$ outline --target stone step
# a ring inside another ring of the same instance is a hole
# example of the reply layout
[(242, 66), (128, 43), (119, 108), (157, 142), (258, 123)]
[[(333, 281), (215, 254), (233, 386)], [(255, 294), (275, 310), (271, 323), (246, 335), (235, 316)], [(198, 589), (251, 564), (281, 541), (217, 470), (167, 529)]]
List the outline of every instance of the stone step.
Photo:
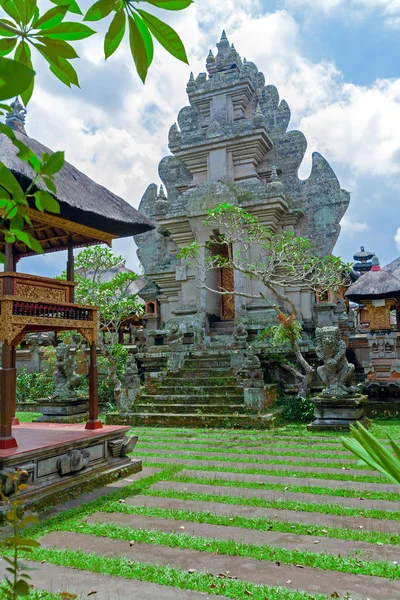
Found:
[(220, 403), (224, 405), (227, 403), (240, 403), (243, 399), (243, 394), (237, 393), (238, 392), (227, 395), (210, 395), (188, 394), (141, 394), (139, 398), (141, 404), (152, 404), (156, 403), (161, 404), (206, 404), (211, 403), (213, 404)]
[(197, 414), (200, 416), (203, 414), (209, 413), (221, 415), (224, 414), (247, 414), (247, 410), (244, 404), (226, 404), (222, 403), (216, 404), (168, 404), (170, 403), (162, 404), (139, 403), (135, 405), (135, 411), (140, 413), (144, 412), (157, 413), (184, 414)]
[[(186, 394), (200, 396), (222, 396), (231, 395), (233, 391), (237, 394), (241, 388), (234, 388), (233, 386), (207, 385), (192, 385), (187, 381), (182, 380), (181, 382), (173, 383), (166, 385), (160, 385), (156, 387), (154, 394), (169, 395), (177, 395)], [(149, 389), (148, 394), (153, 395), (152, 391)]]
[(354, 600), (369, 598), (369, 600), (398, 600), (400, 592), (400, 582), (380, 577), (318, 569), (302, 565), (300, 570), (297, 565), (286, 565), (282, 568), (281, 563), (259, 560), (247, 557), (226, 555), (181, 548), (142, 543), (136, 543), (130, 546), (126, 541), (64, 531), (62, 532), (52, 532), (44, 536), (40, 541), (47, 548), (81, 550), (101, 556), (121, 556), (135, 562), (161, 564), (180, 571), (188, 571), (194, 568), (199, 572), (211, 573), (217, 576), (221, 573), (234, 574), (239, 580), (260, 585), (290, 586), (290, 589), (300, 589), (315, 595), (321, 593), (329, 596), (335, 593), (342, 598), (349, 592)]
[(234, 326), (234, 321), (232, 320), (226, 320), (222, 321), (217, 321), (213, 322), (210, 326), (210, 330), (216, 330), (220, 329), (229, 328), (233, 330)]
[[(225, 427), (243, 429), (266, 429), (271, 428), (275, 420), (272, 413), (261, 415), (253, 415), (249, 414), (241, 415), (230, 414), (225, 415), (215, 414), (205, 414), (200, 416), (196, 414), (182, 414), (150, 413), (135, 413), (129, 416), (129, 424), (133, 426), (151, 426), (174, 427), (202, 427), (223, 428)], [(112, 420), (112, 413), (107, 414), (107, 424), (118, 424)], [(118, 423), (123, 422), (119, 418)], [(124, 420), (123, 424), (128, 424)], [(163, 463), (167, 460), (163, 458)]]
[(204, 369), (202, 368), (212, 369), (225, 367), (228, 371), (231, 367), (231, 363), (230, 359), (204, 358), (202, 359), (186, 359), (184, 365), (184, 369), (191, 369), (195, 370), (199, 368)]
[(155, 380), (164, 385), (174, 385), (178, 386), (182, 385), (184, 386), (188, 385), (188, 381), (193, 387), (200, 386), (229, 386), (236, 385), (236, 377), (231, 374), (221, 375), (221, 373), (213, 374), (209, 376), (205, 377), (204, 376), (200, 377), (193, 375), (189, 378), (187, 372), (183, 375), (177, 373), (174, 375), (169, 374), (160, 380)]

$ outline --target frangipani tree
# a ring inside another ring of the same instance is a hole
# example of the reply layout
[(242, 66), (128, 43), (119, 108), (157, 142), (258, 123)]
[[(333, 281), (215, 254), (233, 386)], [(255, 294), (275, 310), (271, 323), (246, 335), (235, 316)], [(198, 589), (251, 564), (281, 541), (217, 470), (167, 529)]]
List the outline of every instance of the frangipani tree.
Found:
[[(109, 377), (114, 387), (114, 400), (118, 407), (121, 390), (121, 384), (120, 375), (126, 352), (119, 343), (119, 331), (124, 322), (133, 315), (137, 315), (143, 312), (143, 308), (136, 294), (132, 294), (131, 286), (138, 276), (132, 272), (118, 272), (125, 264), (123, 257), (114, 255), (110, 249), (99, 246), (84, 248), (75, 258), (76, 280), (78, 284), (75, 289), (75, 301), (87, 305), (99, 306), (99, 329), (98, 344), (109, 365)], [(116, 273), (111, 278), (107, 277), (111, 271)]]
[[(308, 238), (296, 236), (293, 232), (284, 231), (276, 233), (261, 225), (257, 218), (238, 206), (222, 202), (209, 212), (204, 224), (217, 233), (214, 241), (223, 249), (216, 254), (210, 250), (211, 241), (206, 249), (204, 262), (199, 262), (200, 248), (196, 241), (183, 248), (177, 256), (188, 259), (194, 259), (199, 269), (202, 287), (221, 295), (234, 295), (257, 299), (263, 298), (269, 301), (276, 314), (279, 324), (266, 331), (273, 346), (286, 346), (296, 356), (296, 366), (285, 359), (280, 365), (294, 375), (299, 384), (299, 396), (305, 396), (309, 392), (314, 370), (302, 353), (300, 345), (302, 328), (298, 318), (296, 307), (288, 292), (292, 288), (309, 290), (323, 294), (329, 290), (334, 291), (344, 284), (349, 266), (342, 263), (341, 259), (332, 255), (323, 257), (315, 255), (312, 242)], [(210, 270), (223, 267), (229, 267), (249, 277), (258, 279), (266, 288), (265, 293), (261, 291), (258, 295), (207, 286), (205, 273)]]

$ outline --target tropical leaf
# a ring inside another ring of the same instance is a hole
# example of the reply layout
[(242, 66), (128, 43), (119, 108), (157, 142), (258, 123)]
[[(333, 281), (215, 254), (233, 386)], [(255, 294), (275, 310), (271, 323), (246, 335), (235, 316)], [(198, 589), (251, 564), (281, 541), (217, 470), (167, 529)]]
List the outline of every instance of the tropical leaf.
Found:
[(61, 6), (57, 6), (53, 8), (48, 11), (41, 17), (38, 20), (34, 25), (35, 29), (39, 29), (43, 30), (50, 29), (56, 26), (61, 23), (65, 16), (68, 10), (68, 6), (65, 5)]
[(135, 64), (137, 72), (143, 83), (145, 82), (148, 70), (148, 57), (146, 45), (136, 22), (129, 14), (128, 18), (129, 26), (129, 38), (131, 51)]
[(152, 62), (154, 55), (154, 46), (152, 38), (148, 28), (138, 14), (134, 13), (133, 15), (145, 45), (147, 54), (147, 63), (148, 69)]
[(114, 8), (116, 3), (115, 0), (99, 0), (90, 7), (85, 15), (84, 20), (87, 21), (95, 21), (100, 20), (104, 18), (109, 15)]
[(125, 32), (126, 24), (126, 16), (124, 11), (121, 9), (116, 12), (111, 22), (108, 30), (105, 36), (104, 47), (105, 59), (111, 56), (116, 50), (119, 46), (123, 38)]
[(21, 16), (17, 7), (13, 1), (11, 0), (1, 0), (0, 4), (3, 9), (16, 23), (20, 24), (21, 20)]
[[(16, 231), (14, 236), (35, 252), (42, 254), (43, 250), (38, 241), (34, 238), (28, 232), (24, 231)], [(35, 541), (33, 540), (28, 540), (31, 541)]]
[(34, 71), (18, 61), (2, 57), (0, 57), (0, 101), (15, 97), (20, 95), (31, 86), (34, 78)]
[(53, 51), (55, 56), (61, 56), (69, 59), (78, 58), (78, 54), (72, 46), (66, 42), (62, 40), (49, 39), (43, 36), (37, 36), (35, 39)]
[(188, 60), (184, 46), (178, 34), (168, 25), (153, 15), (143, 10), (137, 9), (138, 12), (149, 29), (154, 36), (159, 42), (171, 55), (188, 64)]
[[(18, 31), (14, 23), (6, 19), (0, 19), (0, 35), (3, 37), (12, 37), (17, 35)], [(9, 27), (15, 29), (15, 32), (10, 31)]]
[(81, 15), (83, 14), (79, 6), (76, 1), (77, 0), (49, 0), (54, 4), (60, 6), (64, 6), (64, 5), (68, 6), (68, 12)]
[(17, 180), (8, 168), (0, 160), (0, 184), (5, 190), (11, 194), (16, 203), (25, 199), (24, 193), (20, 185)]
[(12, 37), (10, 37), (6, 38), (0, 39), (0, 56), (4, 56), (10, 53), (15, 47), (17, 42), (17, 38), (16, 37), (10, 38)]
[(57, 26), (46, 31), (46, 37), (55, 39), (68, 40), (80, 40), (89, 37), (96, 32), (90, 28), (82, 23), (72, 22), (64, 22), (66, 23), (61, 23)]
[[(19, 44), (15, 52), (14, 59), (21, 63), (33, 71), (33, 67), (31, 59), (31, 52), (30, 48), (26, 42), (23, 39)], [(26, 107), (33, 93), (35, 79), (33, 78), (30, 85), (20, 95), (23, 102)]]
[(149, 4), (163, 9), (175, 11), (182, 10), (190, 6), (193, 2), (193, 0), (144, 0)]

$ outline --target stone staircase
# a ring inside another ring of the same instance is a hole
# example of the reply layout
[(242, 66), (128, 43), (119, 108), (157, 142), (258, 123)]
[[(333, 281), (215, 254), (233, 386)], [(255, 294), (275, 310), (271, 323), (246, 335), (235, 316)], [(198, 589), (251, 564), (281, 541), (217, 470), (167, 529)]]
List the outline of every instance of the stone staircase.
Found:
[(245, 405), (243, 388), (239, 386), (231, 366), (230, 352), (210, 350), (189, 352), (181, 369), (175, 373), (168, 371), (160, 377), (146, 376), (145, 387), (134, 405), (133, 425), (164, 426), (178, 427), (183, 426), (249, 428), (266, 428), (270, 426), (273, 418), (273, 413), (261, 414), (254, 413)]

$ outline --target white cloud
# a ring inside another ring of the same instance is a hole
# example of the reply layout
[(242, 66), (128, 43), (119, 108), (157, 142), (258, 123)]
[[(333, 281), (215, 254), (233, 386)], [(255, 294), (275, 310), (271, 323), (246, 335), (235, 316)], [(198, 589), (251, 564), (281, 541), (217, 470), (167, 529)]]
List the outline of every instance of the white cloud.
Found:
[(367, 230), (369, 227), (366, 221), (361, 221), (363, 222), (353, 220), (351, 216), (345, 215), (342, 219), (340, 224), (341, 226), (341, 233), (347, 235), (351, 235), (355, 233), (359, 233)]
[(397, 250), (399, 250), (400, 252), (400, 227), (399, 227), (396, 232), (395, 237), (394, 235), (394, 239), (396, 246)]
[(338, 11), (350, 13), (353, 18), (361, 18), (376, 11), (384, 20), (387, 25), (391, 27), (396, 27), (400, 26), (400, 0), (285, 0), (285, 5), (289, 8), (298, 10), (306, 8), (307, 10), (319, 11), (329, 15), (337, 15)]

